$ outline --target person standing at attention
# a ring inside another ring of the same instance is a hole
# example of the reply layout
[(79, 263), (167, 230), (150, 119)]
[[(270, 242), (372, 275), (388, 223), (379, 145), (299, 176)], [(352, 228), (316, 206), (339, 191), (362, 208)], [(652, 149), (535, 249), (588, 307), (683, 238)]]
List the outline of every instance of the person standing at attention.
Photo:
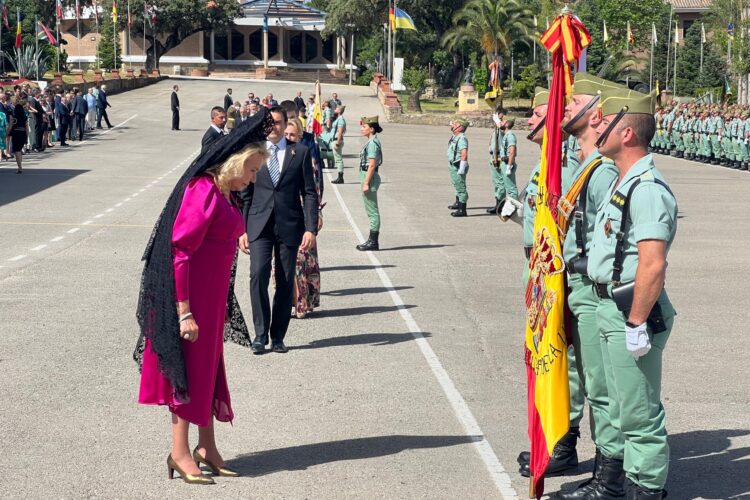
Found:
[(368, 240), (356, 246), (357, 250), (364, 251), (379, 250), (380, 215), (378, 205), (377, 192), (381, 182), (378, 170), (383, 160), (381, 144), (377, 135), (383, 131), (379, 124), (378, 116), (371, 117), (361, 117), (361, 134), (369, 140), (360, 153), (360, 180), (365, 210), (368, 217), (370, 230)]
[(173, 91), (171, 95), (172, 126), (172, 131), (179, 131), (180, 117), (180, 106), (178, 94), (179, 88), (178, 84), (173, 86)]
[(343, 157), (344, 137), (346, 133), (346, 122), (343, 115), (345, 111), (345, 106), (339, 105), (336, 109), (336, 117), (331, 126), (331, 133), (333, 134), (332, 143), (333, 156), (338, 175), (337, 179), (332, 181), (332, 184), (344, 184), (344, 166)]

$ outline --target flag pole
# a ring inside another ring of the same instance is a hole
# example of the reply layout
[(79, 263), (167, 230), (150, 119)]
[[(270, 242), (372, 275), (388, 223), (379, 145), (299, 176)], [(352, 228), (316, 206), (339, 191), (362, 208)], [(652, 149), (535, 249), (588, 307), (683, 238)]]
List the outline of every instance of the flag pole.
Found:
[(677, 96), (677, 70), (678, 48), (677, 27), (678, 25), (676, 21), (675, 28), (675, 38), (674, 61), (673, 84), (672, 94), (674, 100)]
[(386, 66), (385, 70), (386, 74), (386, 78), (390, 81), (392, 81), (391, 70), (392, 39), (392, 31), (391, 12), (391, 8), (392, 2), (389, 0), (388, 7), (388, 13), (387, 17), (388, 29), (387, 54)]
[[(0, 53), (2, 53), (2, 33), (3, 19), (0, 19)], [(0, 17), (4, 18), (5, 16), (5, 10), (6, 6), (5, 2), (3, 2), (1, 8), (2, 8), (2, 12), (0, 12)], [(3, 56), (2, 59), (2, 71), (3, 75), (5, 73), (4, 62), (5, 58)], [(59, 35), (58, 38), (59, 40)]]
[[(113, 17), (113, 48), (114, 58), (113, 63), (114, 69), (119, 69), (117, 62), (117, 17)], [(113, 9), (117, 10), (116, 9), (116, 3), (113, 3)]]
[[(60, 20), (59, 15), (57, 18), (56, 27), (57, 43), (58, 41), (57, 50), (57, 71), (59, 74), (60, 70), (60, 41), (59, 43), (60, 37)], [(1, 26), (0, 28), (0, 39), (1, 37)], [(0, 27), (1, 25), (3, 23), (0, 23)]]
[(76, 14), (75, 12), (76, 17), (77, 39), (78, 62), (78, 68), (80, 71), (81, 67), (81, 58), (80, 35), (80, 30), (79, 7), (77, 3), (76, 8)]
[(143, 46), (144, 66), (144, 70), (147, 66), (146, 65), (147, 58), (146, 49), (146, 17), (148, 14), (146, 6), (147, 5), (144, 1), (144, 9), (143, 30)]
[(395, 68), (396, 49), (397, 39), (397, 30), (395, 25), (396, 19), (397, 0), (394, 0), (394, 26), (392, 31), (393, 33), (392, 56), (391, 67), (392, 81), (395, 76), (394, 74)]
[(702, 75), (703, 69), (704, 46), (704, 41), (705, 43), (704, 36), (704, 26), (702, 22), (701, 25), (701, 42), (700, 61), (700, 65), (699, 74)]
[(671, 34), (672, 34), (671, 27), (672, 27), (671, 23), (672, 21), (673, 7), (671, 7), (670, 12), (668, 30), (667, 58), (665, 86), (665, 90), (669, 89), (669, 67), (670, 57), (671, 39), (672, 41)]
[[(631, 30), (629, 20), (627, 23), (626, 45), (626, 55), (629, 55), (630, 50), (629, 47), (630, 42)], [(627, 87), (629, 87), (629, 71), (626, 75), (625, 82)]]
[(653, 70), (654, 50), (654, 46), (655, 44), (654, 39), (655, 29), (655, 25), (656, 24), (652, 23), (651, 45), (650, 48), (650, 62), (649, 85), (649, 91), (653, 90)]
[(39, 48), (39, 32), (38, 19), (36, 15), (34, 24), (35, 28), (35, 54), (34, 58), (36, 69), (36, 81), (39, 82), (39, 62), (38, 58)]

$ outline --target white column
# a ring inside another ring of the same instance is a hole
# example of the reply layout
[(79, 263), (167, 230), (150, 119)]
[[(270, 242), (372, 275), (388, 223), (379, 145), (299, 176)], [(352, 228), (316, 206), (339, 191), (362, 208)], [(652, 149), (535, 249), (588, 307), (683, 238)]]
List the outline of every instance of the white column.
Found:
[(210, 61), (212, 64), (215, 60), (215, 36), (214, 31), (212, 28), (210, 35)]
[(277, 43), (278, 48), (279, 58), (280, 62), (284, 62), (285, 56), (284, 49), (285, 51), (285, 43), (286, 31), (283, 26), (278, 26), (278, 32), (277, 36), (278, 44)]

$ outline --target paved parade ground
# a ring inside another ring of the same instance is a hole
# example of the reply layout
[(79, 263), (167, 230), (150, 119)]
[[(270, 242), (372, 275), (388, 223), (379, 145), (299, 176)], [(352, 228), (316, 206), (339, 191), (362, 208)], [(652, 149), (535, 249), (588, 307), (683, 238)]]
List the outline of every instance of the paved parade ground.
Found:
[[(470, 128), (469, 218), (451, 218), (446, 206), (453, 201), (445, 151), (451, 131), (446, 127), (397, 125), (385, 122), (377, 99), (364, 87), (335, 87), (347, 109), (345, 185), (325, 184), (324, 227), (318, 238), (322, 289), (321, 307), (305, 320), (293, 319), (286, 340), (290, 353), (253, 356), (249, 349), (225, 343), (225, 358), (235, 417), (233, 425), (217, 423), (217, 442), (228, 465), (244, 473), (242, 478), (217, 478), (217, 486), (199, 487), (168, 479), (165, 462), (171, 441), (168, 409), (137, 405), (138, 373), (131, 356), (138, 334), (135, 312), (142, 264), (139, 260), (155, 221), (177, 179), (197, 153), (213, 105), (220, 105), (227, 86), (239, 98), (273, 92), (278, 101), (313, 91), (309, 84), (180, 80), (182, 132), (170, 132), (169, 98), (173, 81), (110, 97), (113, 129), (101, 131), (75, 147), (24, 157), (24, 175), (15, 175), (15, 163), (0, 163), (0, 368), (3, 374), (0, 432), (3, 440), (0, 498), (141, 498), (442, 499), (527, 498), (529, 481), (517, 474), (517, 452), (528, 449), (523, 334), (524, 323), (521, 226), (484, 213), (493, 197), (486, 156), (490, 130)], [(678, 314), (664, 355), (663, 397), (672, 452), (668, 498), (750, 498), (750, 400), (748, 358), (750, 224), (748, 217), (750, 174), (657, 155), (656, 163), (667, 178), (680, 206), (677, 237), (668, 258), (667, 289)], [(358, 117), (382, 114), (381, 252), (361, 253), (354, 248), (368, 232), (356, 165), (361, 144)], [(569, 487), (591, 475), (594, 451), (585, 419), (579, 444), (580, 475), (547, 480), (547, 492)], [(519, 133), (519, 187), (523, 187), (540, 151)], [(248, 322), (251, 316), (248, 286), (249, 259), (241, 255), (236, 290)], [(324, 98), (335, 88), (323, 87)]]

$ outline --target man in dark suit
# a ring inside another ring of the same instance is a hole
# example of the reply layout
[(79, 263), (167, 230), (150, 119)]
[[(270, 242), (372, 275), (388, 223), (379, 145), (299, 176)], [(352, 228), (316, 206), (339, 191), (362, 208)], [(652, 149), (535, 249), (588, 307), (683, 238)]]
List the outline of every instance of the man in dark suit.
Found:
[(234, 103), (232, 96), (232, 89), (228, 87), (227, 92), (228, 93), (224, 96), (223, 107), (225, 114), (227, 111)]
[(180, 119), (179, 112), (179, 99), (177, 93), (179, 89), (178, 85), (173, 85), (173, 91), (171, 95), (172, 126), (172, 131), (180, 131), (179, 124)]
[(34, 134), (33, 141), (32, 141), (35, 146), (36, 151), (41, 152), (45, 150), (46, 145), (43, 140), (44, 126), (44, 110), (40, 101), (40, 90), (36, 87), (32, 92), (29, 103), (30, 109), (30, 117), (32, 114), (32, 109), (36, 122), (36, 127), (32, 130), (30, 126), (30, 134)]
[[(266, 143), (269, 154), (267, 162), (258, 173), (256, 181), (242, 192), (243, 210), (247, 233), (240, 238), (239, 246), (242, 251), (250, 254), (250, 289), (255, 337), (251, 347), (254, 354), (262, 354), (270, 339), (273, 352), (284, 353), (288, 351), (283, 341), (288, 327), (293, 297), (294, 278), (298, 248), (310, 249), (315, 243), (318, 220), (318, 197), (316, 191), (309, 149), (301, 144), (287, 142), (283, 135), (287, 122), (286, 114), (281, 107), (274, 107), (269, 110), (275, 123)], [(275, 291), (272, 308), (269, 302), (268, 288), (271, 272), (271, 259), (275, 257)]]
[(106, 85), (102, 85), (99, 91), (97, 98), (97, 129), (102, 129), (101, 122), (102, 118), (104, 118), (108, 128), (113, 128), (108, 118), (106, 108), (111, 106), (107, 100), (106, 91)]
[(56, 107), (56, 119), (60, 132), (59, 137), (61, 146), (70, 146), (66, 142), (67, 134), (70, 122), (70, 116), (71, 110), (69, 104), (69, 100), (67, 95), (62, 95), (60, 99), (59, 103)]
[(79, 141), (83, 141), (86, 119), (86, 115), (88, 112), (88, 105), (81, 91), (78, 91), (75, 97), (72, 107), (72, 117), (75, 123), (74, 125), (77, 131)]
[(217, 106), (211, 109), (211, 124), (205, 133), (201, 141), (202, 149), (201, 153), (213, 142), (225, 134), (224, 127), (226, 123), (226, 114), (222, 107)]
[(294, 97), (294, 102), (298, 111), (305, 108), (306, 106), (305, 102), (302, 96), (302, 91), (298, 90), (295, 99)]

